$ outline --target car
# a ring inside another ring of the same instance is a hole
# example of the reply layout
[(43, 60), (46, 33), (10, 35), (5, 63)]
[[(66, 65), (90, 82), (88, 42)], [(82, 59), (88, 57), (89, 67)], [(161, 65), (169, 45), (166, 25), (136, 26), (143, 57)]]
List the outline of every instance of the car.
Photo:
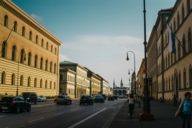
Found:
[(108, 101), (114, 101), (115, 100), (114, 96), (108, 96)]
[(55, 100), (56, 104), (60, 105), (61, 104), (67, 105), (72, 104), (72, 101), (70, 97), (66, 95), (59, 95), (61, 96), (57, 96)]
[(38, 96), (37, 99), (38, 102), (46, 102), (47, 100), (48, 99), (44, 96)]
[(36, 104), (37, 102), (37, 94), (34, 92), (22, 92), (22, 94), (21, 94), (24, 98), (26, 100), (29, 102)]
[(31, 110), (31, 103), (30, 103), (26, 101), (25, 100), (23, 97), (19, 96), (5, 96), (1, 98), (0, 103), (0, 111), (3, 112), (8, 112), (6, 111), (10, 112), (14, 112), (19, 113), (25, 111), (30, 112)]
[(94, 102), (100, 103), (104, 103), (105, 101), (105, 100), (102, 95), (96, 95), (94, 99)]
[(84, 104), (89, 105), (93, 105), (93, 101), (94, 102), (92, 97), (88, 95), (83, 95), (82, 97), (81, 95), (80, 102), (79, 104), (82, 105)]

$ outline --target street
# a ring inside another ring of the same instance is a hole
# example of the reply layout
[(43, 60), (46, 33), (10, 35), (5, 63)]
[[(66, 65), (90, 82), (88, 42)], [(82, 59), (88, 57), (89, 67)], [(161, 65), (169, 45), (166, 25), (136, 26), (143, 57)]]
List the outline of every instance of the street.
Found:
[(85, 105), (81, 106), (79, 105), (79, 101), (73, 101), (72, 105), (57, 105), (52, 102), (44, 103), (39, 103), (36, 105), (32, 105), (32, 110), (30, 113), (26, 112), (17, 114), (15, 113), (0, 113), (0, 127), (3, 128), (56, 128), (91, 128), (104, 128), (109, 127), (114, 117), (120, 109), (125, 102), (127, 100), (120, 99), (119, 100), (111, 101), (107, 101), (104, 103), (94, 103), (94, 105), (88, 105), (90, 106)]

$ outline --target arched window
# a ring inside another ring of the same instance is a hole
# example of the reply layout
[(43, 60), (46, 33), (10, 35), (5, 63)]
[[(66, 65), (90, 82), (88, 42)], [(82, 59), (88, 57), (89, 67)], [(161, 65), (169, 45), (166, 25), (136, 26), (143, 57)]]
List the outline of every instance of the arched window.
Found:
[(41, 58), (40, 63), (40, 69), (43, 69), (43, 58)]
[(50, 62), (50, 72), (52, 72), (52, 62)]
[(190, 64), (189, 69), (189, 80), (188, 78), (189, 82), (189, 87), (192, 88), (192, 66)]
[(22, 30), (22, 36), (25, 36), (25, 27), (23, 25)]
[(5, 40), (2, 45), (2, 58), (6, 58), (7, 52), (7, 42)]
[(57, 48), (55, 48), (55, 54), (57, 54)]
[(39, 56), (35, 55), (34, 67), (37, 68), (38, 58), (38, 57)]
[(4, 26), (7, 27), (8, 27), (8, 16), (6, 14), (4, 17)]
[(34, 81), (34, 87), (37, 87), (37, 78), (35, 78)]
[(56, 89), (56, 82), (54, 82), (54, 89)]
[(17, 22), (15, 20), (14, 23), (13, 31), (17, 32)]
[(29, 52), (28, 55), (28, 64), (30, 67), (31, 63), (31, 52)]
[(12, 74), (11, 81), (11, 85), (15, 85), (15, 74)]
[(16, 60), (16, 46), (15, 44), (12, 48), (12, 56), (11, 60), (14, 61)]
[(183, 74), (183, 88), (186, 89), (186, 79), (187, 81), (186, 76), (186, 69), (184, 67)]
[(20, 86), (23, 86), (23, 79), (24, 79), (22, 74), (20, 77)]
[(192, 42), (191, 35), (192, 37), (191, 32), (191, 28), (189, 28), (188, 33), (188, 50), (189, 52), (192, 51)]
[(45, 69), (47, 72), (48, 68), (48, 60), (46, 60), (45, 65)]
[(190, 7), (191, 9), (190, 4), (190, 0), (187, 0), (187, 12), (189, 15), (190, 11)]
[(32, 78), (28, 77), (28, 87), (31, 86), (31, 79)]
[(25, 57), (25, 53), (24, 49), (21, 49), (20, 62), (20, 63), (24, 64)]
[(42, 88), (43, 82), (41, 78), (40, 83), (40, 88)]
[(52, 81), (50, 81), (50, 89), (52, 89)]
[(6, 75), (4, 71), (3, 71), (1, 75), (1, 84), (5, 84), (5, 79), (6, 81), (5, 77), (6, 79)]
[(38, 35), (36, 35), (36, 44), (38, 44)]
[(53, 45), (51, 45), (51, 52), (53, 52)]
[(32, 40), (32, 31), (30, 31), (29, 34), (29, 40)]

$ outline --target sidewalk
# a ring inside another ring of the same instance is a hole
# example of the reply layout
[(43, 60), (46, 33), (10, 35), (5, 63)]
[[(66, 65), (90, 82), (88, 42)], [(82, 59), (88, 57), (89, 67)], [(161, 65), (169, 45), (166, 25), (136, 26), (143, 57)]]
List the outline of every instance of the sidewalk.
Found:
[(181, 128), (181, 120), (180, 118), (176, 118), (175, 119), (174, 114), (176, 110), (176, 107), (172, 106), (174, 105), (164, 103), (160, 103), (156, 101), (151, 101), (151, 113), (154, 115), (155, 119), (154, 121), (140, 121), (139, 119), (139, 115), (142, 111), (142, 106), (140, 109), (136, 103), (134, 115), (132, 119), (129, 118), (128, 113), (128, 102), (125, 102), (125, 103), (122, 107), (119, 112), (115, 117), (112, 122), (110, 128)]

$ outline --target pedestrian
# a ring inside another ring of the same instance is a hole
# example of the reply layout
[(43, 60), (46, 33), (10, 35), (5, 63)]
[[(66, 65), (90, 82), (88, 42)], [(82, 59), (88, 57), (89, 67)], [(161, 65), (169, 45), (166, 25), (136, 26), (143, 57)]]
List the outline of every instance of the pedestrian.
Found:
[(180, 116), (182, 120), (182, 128), (191, 128), (191, 123), (192, 109), (192, 105), (191, 94), (190, 92), (186, 92), (184, 96), (184, 98), (181, 102), (175, 114), (175, 116)]
[(130, 94), (129, 99), (128, 97), (129, 110), (130, 119), (132, 119), (134, 108), (135, 101), (134, 98), (133, 94)]

